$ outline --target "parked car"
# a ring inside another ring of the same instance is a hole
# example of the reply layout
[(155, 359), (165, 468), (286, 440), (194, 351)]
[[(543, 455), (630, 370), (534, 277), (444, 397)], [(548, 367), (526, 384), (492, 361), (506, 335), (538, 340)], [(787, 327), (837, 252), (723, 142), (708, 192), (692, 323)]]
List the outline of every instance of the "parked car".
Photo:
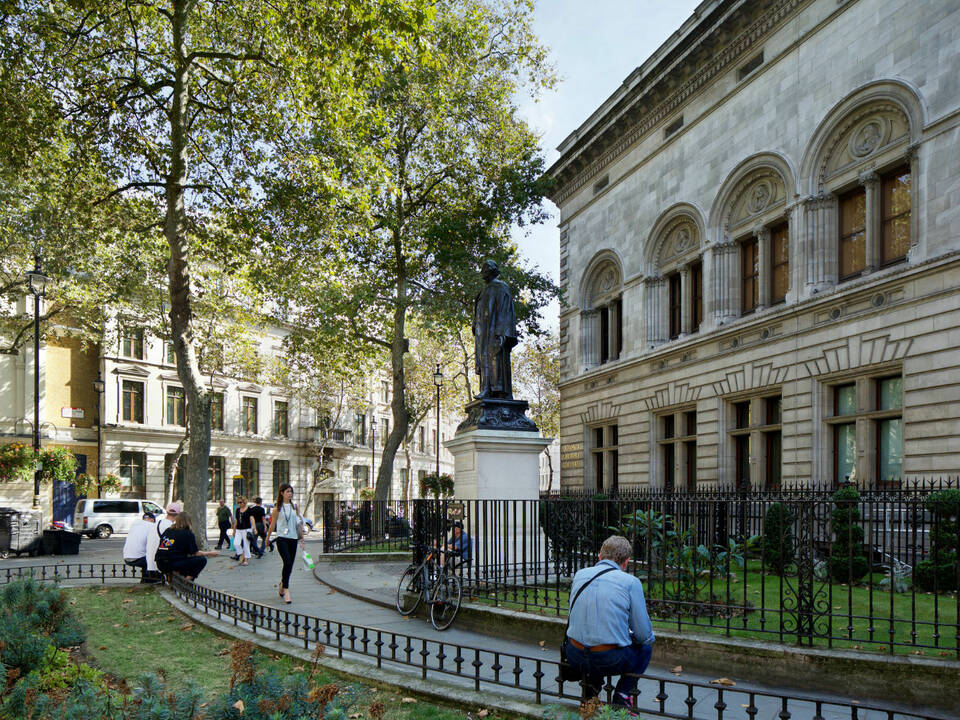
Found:
[(143, 499), (125, 499), (83, 499), (78, 501), (73, 520), (74, 531), (84, 534), (91, 538), (107, 539), (114, 533), (127, 533), (134, 522), (146, 512), (152, 512), (159, 517), (164, 514), (162, 508), (153, 502)]

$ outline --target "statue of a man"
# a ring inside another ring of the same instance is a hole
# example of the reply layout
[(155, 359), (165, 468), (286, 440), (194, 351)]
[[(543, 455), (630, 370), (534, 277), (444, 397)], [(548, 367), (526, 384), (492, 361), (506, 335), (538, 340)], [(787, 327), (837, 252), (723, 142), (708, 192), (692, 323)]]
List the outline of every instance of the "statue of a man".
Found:
[(509, 288), (503, 281), (498, 279), (499, 271), (497, 263), (487, 259), (481, 267), (481, 273), (486, 285), (476, 298), (474, 308), (473, 332), (475, 341), (476, 371), (480, 378), (478, 399), (489, 398), (513, 399), (510, 351), (518, 342), (515, 311)]

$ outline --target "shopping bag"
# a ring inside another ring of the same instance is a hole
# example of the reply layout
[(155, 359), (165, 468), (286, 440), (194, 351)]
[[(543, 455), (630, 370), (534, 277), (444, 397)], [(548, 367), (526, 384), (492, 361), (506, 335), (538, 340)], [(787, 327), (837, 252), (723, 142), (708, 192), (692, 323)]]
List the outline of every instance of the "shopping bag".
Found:
[(302, 554), (302, 558), (307, 571), (311, 571), (314, 569), (315, 565), (311, 555), (308, 551), (304, 550)]

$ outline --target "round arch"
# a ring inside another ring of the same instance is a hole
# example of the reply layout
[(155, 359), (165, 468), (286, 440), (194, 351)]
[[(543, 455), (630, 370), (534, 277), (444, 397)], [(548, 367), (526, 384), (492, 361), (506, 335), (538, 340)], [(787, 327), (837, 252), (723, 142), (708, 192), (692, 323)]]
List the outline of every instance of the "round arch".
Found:
[(685, 258), (699, 253), (704, 244), (705, 230), (702, 211), (693, 204), (684, 202), (675, 204), (661, 213), (653, 225), (644, 248), (644, 274), (648, 276), (660, 275), (665, 261), (669, 262), (676, 258)]
[(614, 249), (605, 249), (597, 252), (587, 265), (582, 275), (578, 293), (579, 306), (583, 309), (589, 309), (602, 297), (621, 291), (623, 281), (623, 264), (620, 256)]
[(714, 239), (719, 241), (730, 225), (744, 225), (767, 214), (773, 209), (784, 207), (797, 196), (796, 173), (789, 159), (783, 154), (770, 151), (755, 154), (740, 162), (728, 175), (715, 198), (709, 217), (709, 229), (716, 235)]
[[(922, 97), (915, 87), (900, 79), (884, 79), (865, 84), (852, 92), (830, 110), (817, 127), (805, 150), (801, 164), (800, 181), (804, 192), (815, 195), (820, 191), (828, 165), (843, 150), (840, 146), (842, 140), (849, 137), (850, 152), (858, 159), (866, 159), (874, 152), (882, 152), (884, 143), (889, 140), (888, 136), (896, 135), (895, 122), (899, 117), (906, 127), (906, 145), (917, 142), (925, 122), (926, 110)], [(884, 121), (884, 116), (889, 116), (890, 120)]]

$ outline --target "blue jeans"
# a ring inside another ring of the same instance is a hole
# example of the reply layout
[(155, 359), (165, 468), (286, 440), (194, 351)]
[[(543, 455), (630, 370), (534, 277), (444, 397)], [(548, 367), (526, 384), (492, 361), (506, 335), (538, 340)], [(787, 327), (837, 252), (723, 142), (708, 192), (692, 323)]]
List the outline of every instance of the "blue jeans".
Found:
[(652, 646), (636, 644), (600, 652), (594, 652), (577, 648), (567, 639), (566, 650), (568, 663), (584, 674), (584, 698), (596, 697), (602, 688), (604, 676), (620, 675), (615, 691), (625, 696), (635, 692), (637, 685), (637, 675), (644, 673), (650, 661), (652, 653)]

